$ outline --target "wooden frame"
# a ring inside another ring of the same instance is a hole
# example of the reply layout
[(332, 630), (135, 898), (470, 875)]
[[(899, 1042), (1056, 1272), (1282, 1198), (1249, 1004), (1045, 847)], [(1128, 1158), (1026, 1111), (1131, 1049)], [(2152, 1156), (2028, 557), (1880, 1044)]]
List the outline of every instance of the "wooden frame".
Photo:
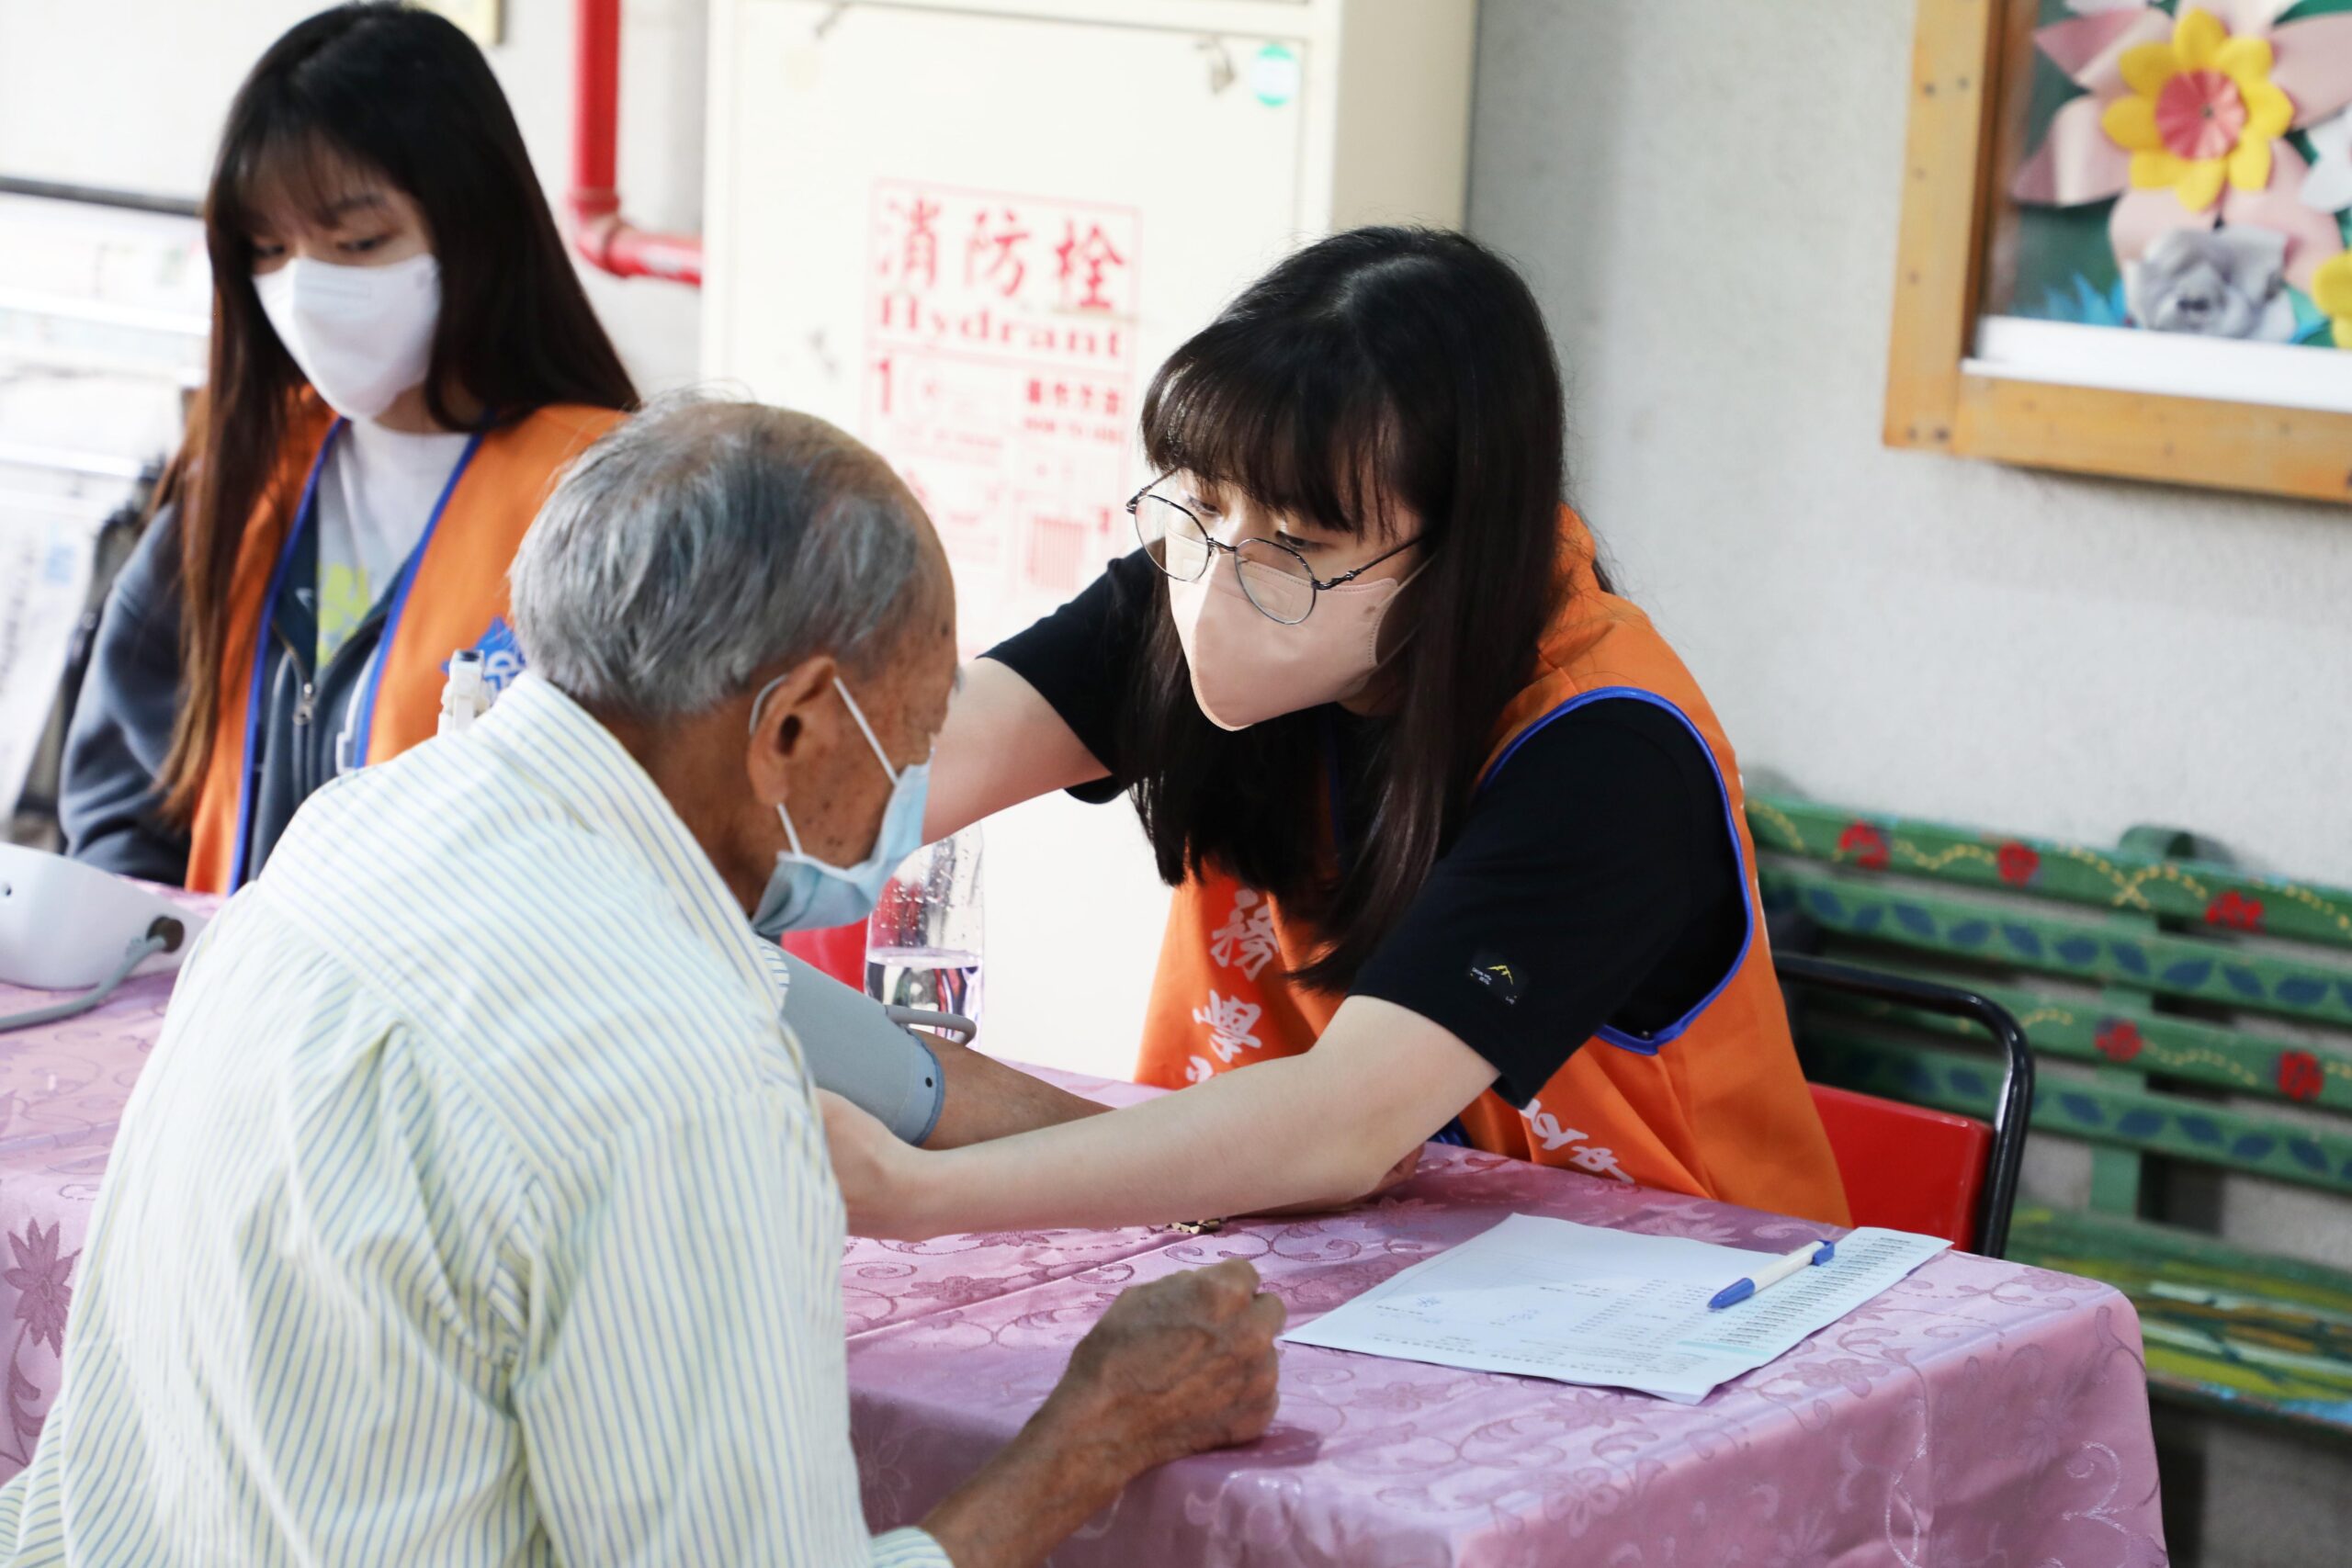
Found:
[(1967, 373), (1963, 367), (1980, 311), (1987, 231), (2003, 173), (2018, 162), (1999, 123), (2000, 85), (2030, 66), (2030, 0), (1917, 0), (1911, 98), (1883, 434), (1886, 445), (2090, 474), (2316, 499), (2352, 505), (2352, 414), (2006, 379)]

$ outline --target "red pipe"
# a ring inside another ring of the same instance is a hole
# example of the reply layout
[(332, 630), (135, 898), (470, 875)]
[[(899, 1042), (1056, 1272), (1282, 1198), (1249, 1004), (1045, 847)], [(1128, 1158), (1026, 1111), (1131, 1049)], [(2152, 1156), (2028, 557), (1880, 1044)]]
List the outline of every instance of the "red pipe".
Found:
[(567, 201), (572, 216), (574, 249), (591, 265), (619, 276), (653, 276), (699, 287), (702, 281), (702, 243), (699, 236), (653, 232), (638, 228), (623, 217), (616, 181), (620, 53), (620, 0), (577, 0), (572, 179)]

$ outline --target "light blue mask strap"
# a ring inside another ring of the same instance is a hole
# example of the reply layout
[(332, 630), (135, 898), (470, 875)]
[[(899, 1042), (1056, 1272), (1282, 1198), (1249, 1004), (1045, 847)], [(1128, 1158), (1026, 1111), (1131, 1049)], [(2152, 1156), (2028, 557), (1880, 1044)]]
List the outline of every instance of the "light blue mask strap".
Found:
[(901, 770), (894, 770), (888, 762), (888, 756), (861, 708), (838, 675), (833, 684), (894, 787), (899, 784), (903, 775)]
[[(836, 676), (833, 684), (895, 790), (901, 784), (903, 773), (891, 768), (876, 735), (862, 710), (843, 682)], [(762, 712), (769, 695), (786, 677), (780, 674), (763, 686), (755, 696), (746, 733), (756, 734)], [(779, 801), (775, 808), (786, 832), (792, 855), (803, 861), (807, 859), (794, 824), (785, 805)]]
[(747, 728), (747, 734), (756, 734), (765, 702), (774, 690), (786, 679), (786, 675), (779, 675), (763, 685), (755, 696)]
[(780, 801), (775, 808), (786, 834), (791, 854), (797, 859), (806, 860), (796, 829), (784, 805)]
[[(902, 771), (892, 768), (876, 733), (857, 703), (842, 680), (837, 675), (832, 683), (887, 775), (895, 786), (900, 780)], [(746, 733), (756, 733), (764, 704), (770, 694), (787, 676), (780, 674), (763, 686), (755, 696)], [(790, 827), (787, 818), (786, 826), (789, 834)]]

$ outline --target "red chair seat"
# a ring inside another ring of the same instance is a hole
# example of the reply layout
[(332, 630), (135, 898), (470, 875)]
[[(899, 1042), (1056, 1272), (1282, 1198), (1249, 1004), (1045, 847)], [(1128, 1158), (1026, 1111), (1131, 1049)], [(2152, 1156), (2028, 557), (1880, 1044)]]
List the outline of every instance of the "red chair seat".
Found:
[(1977, 1119), (1905, 1104), (1854, 1091), (1815, 1084), (1811, 1089), (1845, 1185), (1854, 1223), (1945, 1237), (1964, 1249), (1975, 1243), (1975, 1215), (1993, 1142), (1991, 1127)]

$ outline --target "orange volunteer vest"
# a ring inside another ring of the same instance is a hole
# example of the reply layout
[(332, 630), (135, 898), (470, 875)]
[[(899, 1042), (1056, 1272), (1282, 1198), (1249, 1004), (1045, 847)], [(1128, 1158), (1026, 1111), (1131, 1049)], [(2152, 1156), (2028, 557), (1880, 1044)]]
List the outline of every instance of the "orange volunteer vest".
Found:
[[(503, 631), (508, 611), (507, 571), (521, 540), (566, 464), (624, 416), (613, 411), (559, 404), (477, 436), (465, 451), (422, 537), (393, 585), (385, 622), (354, 722), (354, 766), (390, 758), (435, 733), (446, 664), (455, 650), (479, 648)], [(342, 422), (311, 399), (288, 434), (273, 484), (245, 531), (232, 582), (232, 618), (212, 750), (194, 813), (187, 886), (196, 892), (233, 892), (246, 863), (250, 809), (269, 620), (297, 542), (314, 515), (316, 486)], [(289, 517), (278, 501), (298, 489), (300, 499)]]
[[(1592, 700), (1650, 700), (1676, 714), (1706, 746), (1720, 781), (1747, 893), (1748, 931), (1738, 960), (1715, 990), (1681, 1020), (1645, 1039), (1610, 1028), (1583, 1044), (1522, 1111), (1490, 1089), (1461, 1113), (1462, 1128), (1478, 1149), (1826, 1223), (1850, 1222), (1842, 1183), (1794, 1052), (1763, 924), (1736, 757), (1696, 682), (1640, 609), (1600, 589), (1591, 568), (1593, 544), (1579, 520), (1563, 512), (1564, 608), (1542, 642), (1535, 675), (1503, 714), (1485, 774), (1490, 778), (1526, 736)], [(1274, 900), (1221, 874), (1191, 880), (1175, 891), (1146, 1021), (1137, 1080), (1171, 1089), (1312, 1046), (1345, 998), (1296, 986), (1284, 976), (1312, 953), (1309, 934), (1284, 919)]]

